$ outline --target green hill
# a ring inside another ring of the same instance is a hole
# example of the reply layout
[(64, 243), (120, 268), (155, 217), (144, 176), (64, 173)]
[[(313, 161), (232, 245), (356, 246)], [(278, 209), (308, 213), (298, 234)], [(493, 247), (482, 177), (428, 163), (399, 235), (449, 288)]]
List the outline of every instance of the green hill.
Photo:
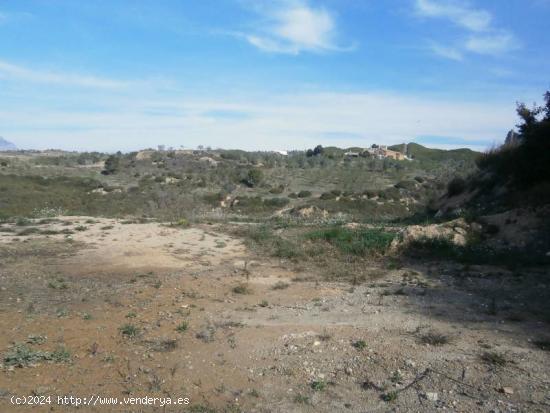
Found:
[[(407, 146), (407, 155), (419, 161), (442, 161), (455, 160), (474, 161), (481, 153), (465, 148), (449, 150), (427, 148), (419, 144), (410, 142)], [(389, 146), (389, 149), (402, 152), (404, 144)]]

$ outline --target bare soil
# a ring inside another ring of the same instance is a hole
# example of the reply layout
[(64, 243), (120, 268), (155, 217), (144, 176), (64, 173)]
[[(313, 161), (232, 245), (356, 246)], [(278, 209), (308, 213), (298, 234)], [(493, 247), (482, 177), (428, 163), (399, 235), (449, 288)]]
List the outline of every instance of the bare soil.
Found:
[[(364, 271), (378, 276), (361, 285), (325, 281), (312, 269), (304, 270), (290, 262), (261, 257), (246, 249), (241, 241), (210, 225), (176, 229), (155, 223), (124, 223), (118, 220), (83, 217), (63, 217), (56, 221), (34, 226), (44, 233), (15, 234), (25, 228), (5, 223), (0, 236), (0, 349), (3, 363), (0, 370), (0, 411), (75, 411), (75, 407), (51, 406), (14, 406), (10, 402), (11, 395), (140, 396), (190, 397), (190, 407), (105, 406), (81, 407), (77, 411), (172, 412), (192, 411), (297, 412), (451, 411), (464, 412), (550, 411), (550, 333), (548, 323), (526, 311), (526, 296), (496, 301), (484, 293), (508, 283), (515, 275), (505, 270), (478, 267), (468, 269), (435, 263), (405, 265), (395, 270), (375, 262)], [(70, 360), (34, 362), (19, 368), (4, 360), (15, 343), (25, 343), (34, 350), (53, 351), (61, 345), (70, 351)], [(123, 334), (122, 327), (129, 324), (136, 327), (134, 337)], [(536, 289), (548, 289), (548, 284), (538, 283)], [(53, 233), (70, 229), (74, 234)]]

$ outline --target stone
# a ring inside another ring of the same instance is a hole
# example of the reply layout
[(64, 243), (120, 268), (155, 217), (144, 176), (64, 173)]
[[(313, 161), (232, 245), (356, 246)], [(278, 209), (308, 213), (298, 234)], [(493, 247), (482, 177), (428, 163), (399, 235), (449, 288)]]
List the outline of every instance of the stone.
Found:
[(506, 394), (510, 395), (514, 394), (514, 389), (511, 387), (504, 386), (499, 389), (500, 392)]
[(438, 401), (438, 393), (434, 392), (426, 392), (425, 395), (426, 399), (432, 401)]

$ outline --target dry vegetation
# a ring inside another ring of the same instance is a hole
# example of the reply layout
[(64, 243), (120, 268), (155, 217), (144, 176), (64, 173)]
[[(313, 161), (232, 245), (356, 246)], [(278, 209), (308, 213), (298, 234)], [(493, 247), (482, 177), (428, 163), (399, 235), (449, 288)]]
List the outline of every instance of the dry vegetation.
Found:
[[(2, 156), (0, 179), (0, 331), (0, 411), (28, 411), (9, 404), (9, 395), (77, 395), (190, 397), (189, 412), (436, 411), (548, 411), (550, 319), (547, 244), (540, 231), (548, 222), (542, 209), (480, 215), (480, 211), (453, 202), (471, 191), (476, 169), (471, 152), (445, 153), (415, 146), (416, 161), (385, 161), (367, 158), (346, 159), (340, 149), (328, 148), (318, 155), (253, 153), (239, 151), (149, 152), (126, 154), (19, 153)], [(159, 411), (152, 408), (125, 409), (119, 411)], [(444, 213), (434, 219), (434, 204)], [(165, 412), (180, 412), (182, 408), (166, 407)], [(511, 228), (523, 228), (512, 236)], [(105, 407), (89, 411), (110, 411)]]

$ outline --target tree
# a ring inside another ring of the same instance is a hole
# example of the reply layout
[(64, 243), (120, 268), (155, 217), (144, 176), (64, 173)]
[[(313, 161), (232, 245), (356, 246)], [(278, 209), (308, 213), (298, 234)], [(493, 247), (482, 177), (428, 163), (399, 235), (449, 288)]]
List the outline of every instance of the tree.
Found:
[(107, 175), (114, 174), (117, 170), (119, 166), (119, 157), (114, 155), (110, 155), (105, 162), (104, 166), (104, 170), (101, 172), (103, 175)]
[(260, 169), (254, 168), (248, 170), (246, 177), (241, 181), (244, 183), (248, 186), (251, 187), (255, 187), (259, 185), (263, 179), (263, 173)]
[(316, 155), (321, 155), (323, 152), (323, 147), (321, 145), (317, 145), (314, 149), (313, 151), (313, 155), (318, 156)]

